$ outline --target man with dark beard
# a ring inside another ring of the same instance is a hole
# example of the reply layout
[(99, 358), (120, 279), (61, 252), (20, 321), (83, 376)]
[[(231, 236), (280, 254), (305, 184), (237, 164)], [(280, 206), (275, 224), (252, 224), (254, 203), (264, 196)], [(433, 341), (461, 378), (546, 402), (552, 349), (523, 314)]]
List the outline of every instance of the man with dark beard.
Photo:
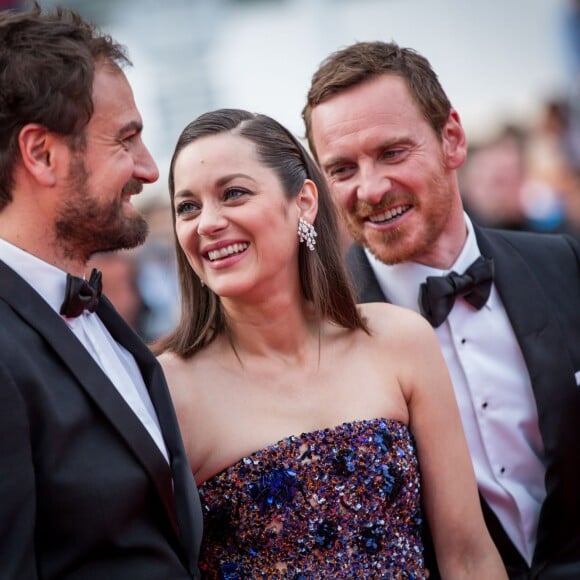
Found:
[(580, 246), (569, 236), (533, 234), (486, 229), (472, 223), (463, 210), (456, 171), (466, 159), (466, 139), (458, 113), (452, 107), (428, 61), (418, 53), (390, 42), (356, 43), (329, 56), (314, 75), (303, 113), (310, 147), (321, 166), (354, 241), (346, 259), (361, 302), (387, 301), (422, 312), (435, 328), (453, 383), (476, 475), (487, 524), (510, 576), (515, 579), (568, 580), (580, 578), (580, 471), (577, 466), (580, 448)]
[(182, 579), (198, 577), (197, 558), (201, 532), (201, 516), (197, 492), (189, 468), (165, 381), (155, 358), (100, 293), (100, 273), (93, 271), (89, 280), (84, 279), (86, 264), (94, 253), (134, 247), (144, 241), (148, 225), (131, 204), (131, 197), (158, 178), (158, 169), (141, 139), (142, 121), (122, 66), (130, 64), (123, 48), (72, 11), (60, 9), (44, 15), (38, 5), (27, 13), (0, 12), (0, 466), (0, 575), (1, 579)]

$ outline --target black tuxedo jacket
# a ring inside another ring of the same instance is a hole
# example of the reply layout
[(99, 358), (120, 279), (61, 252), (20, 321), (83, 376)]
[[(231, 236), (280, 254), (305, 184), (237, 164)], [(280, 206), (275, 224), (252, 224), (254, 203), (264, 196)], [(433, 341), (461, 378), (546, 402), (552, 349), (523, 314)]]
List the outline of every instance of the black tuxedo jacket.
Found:
[(66, 324), (26, 282), (0, 260), (0, 577), (4, 580), (52, 579), (83, 580), (177, 580), (198, 577), (197, 559), (201, 537), (201, 514), (198, 495), (183, 447), (164, 376), (154, 356), (103, 297), (96, 311), (114, 338), (135, 357), (157, 413), (170, 458), (169, 466), (143, 425)]
[[(506, 310), (525, 360), (530, 377), (539, 415), (539, 425), (545, 448), (546, 484), (547, 496), (541, 510), (536, 548), (531, 569), (523, 560), (492, 511), (482, 499), (483, 511), (491, 533), (512, 579), (580, 580), (580, 389), (578, 385), (580, 366), (580, 245), (571, 237), (475, 228), (477, 242), (483, 255), (495, 259), (495, 284)], [(354, 244), (347, 253), (347, 265), (361, 302), (386, 301), (362, 248)]]

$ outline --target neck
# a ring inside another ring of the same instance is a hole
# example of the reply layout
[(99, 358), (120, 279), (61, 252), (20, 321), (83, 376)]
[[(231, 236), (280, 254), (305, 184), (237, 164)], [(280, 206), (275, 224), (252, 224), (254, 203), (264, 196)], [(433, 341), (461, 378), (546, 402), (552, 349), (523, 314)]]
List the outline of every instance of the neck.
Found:
[(271, 358), (286, 361), (290, 364), (300, 364), (311, 357), (313, 350), (317, 353), (320, 336), (320, 324), (313, 314), (311, 305), (302, 299), (298, 301), (287, 296), (258, 306), (241, 305), (227, 300), (223, 301), (232, 346), (239, 360)]
[(432, 245), (428, 251), (417, 257), (412, 259), (414, 262), (435, 268), (443, 270), (449, 269), (455, 262), (462, 250), (466, 242), (468, 232), (463, 209), (461, 205), (452, 209), (444, 230)]
[(48, 241), (45, 231), (43, 235), (38, 235), (32, 232), (29, 235), (26, 230), (3, 226), (0, 219), (0, 237), (9, 243), (49, 264), (50, 264), (66, 272), (82, 277), (86, 268), (86, 261), (67, 257), (60, 252), (56, 243)]

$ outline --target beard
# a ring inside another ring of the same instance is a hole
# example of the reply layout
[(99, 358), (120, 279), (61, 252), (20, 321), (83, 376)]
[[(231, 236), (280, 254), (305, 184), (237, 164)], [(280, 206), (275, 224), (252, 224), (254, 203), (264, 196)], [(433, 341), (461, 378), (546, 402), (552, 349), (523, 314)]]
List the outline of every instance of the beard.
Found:
[(148, 224), (141, 214), (124, 215), (122, 195), (125, 192), (140, 192), (143, 184), (134, 178), (127, 182), (117, 198), (112, 200), (101, 200), (90, 191), (88, 184), (90, 175), (82, 159), (78, 156), (71, 164), (69, 171), (69, 191), (58, 210), (55, 224), (56, 242), (67, 258), (78, 259), (79, 257), (86, 262), (94, 253), (134, 248), (145, 241), (148, 231)]
[[(423, 262), (424, 257), (430, 254), (446, 227), (451, 211), (452, 196), (444, 177), (437, 175), (432, 178), (429, 199), (422, 199), (410, 192), (397, 195), (388, 194), (376, 205), (358, 200), (352, 213), (342, 208), (342, 216), (354, 241), (367, 249), (381, 262), (390, 265), (411, 261)], [(374, 230), (369, 227), (365, 228), (365, 223), (368, 216), (386, 209), (395, 205), (410, 205), (418, 217), (414, 219), (411, 226), (407, 224), (384, 231)]]

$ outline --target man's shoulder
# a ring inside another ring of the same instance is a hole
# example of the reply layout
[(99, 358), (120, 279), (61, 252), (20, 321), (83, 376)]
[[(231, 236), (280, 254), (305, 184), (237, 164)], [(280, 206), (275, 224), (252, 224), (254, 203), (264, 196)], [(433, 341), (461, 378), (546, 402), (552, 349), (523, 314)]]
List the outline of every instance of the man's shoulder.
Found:
[(559, 256), (580, 259), (580, 242), (569, 234), (531, 232), (496, 229), (492, 228), (475, 227), (476, 237), (482, 253), (487, 254), (508, 249), (514, 250), (526, 257), (532, 258), (536, 261), (553, 260), (555, 256)]

